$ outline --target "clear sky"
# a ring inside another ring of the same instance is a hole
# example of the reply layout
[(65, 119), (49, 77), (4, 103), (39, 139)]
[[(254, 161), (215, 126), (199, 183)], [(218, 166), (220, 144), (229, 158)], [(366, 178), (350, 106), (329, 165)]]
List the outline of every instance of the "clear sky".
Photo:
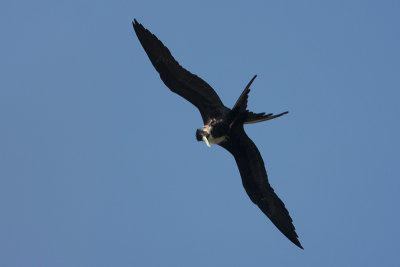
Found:
[[(400, 62), (399, 1), (236, 1), (105, 1), (1, 1), (0, 10), (0, 266), (399, 266), (400, 215), (399, 136)], [(195, 140), (195, 130), (203, 125), (200, 115), (195, 107), (167, 89), (152, 66), (134, 33), (130, 23), (135, 18), (159, 37), (183, 66), (204, 79), (217, 91), (226, 106), (231, 107), (253, 75), (258, 74), (250, 93), (249, 106), (255, 112), (291, 112), (282, 118), (246, 127), (246, 131), (259, 148), (266, 164), (270, 182), (289, 210), (305, 250), (300, 250), (284, 237), (249, 199), (245, 192), (233, 157), (219, 146), (207, 147)]]

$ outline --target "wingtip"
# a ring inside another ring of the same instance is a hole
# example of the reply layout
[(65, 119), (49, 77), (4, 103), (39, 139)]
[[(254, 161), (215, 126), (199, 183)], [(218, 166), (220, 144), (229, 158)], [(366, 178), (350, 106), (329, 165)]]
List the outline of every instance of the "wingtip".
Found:
[(296, 235), (295, 228), (293, 234), (288, 235), (281, 231), (292, 243), (301, 249), (304, 250), (304, 249), (298, 238), (298, 237), (297, 233)]
[(296, 241), (298, 242), (293, 242), (296, 246), (303, 250), (304, 250), (304, 249), (299, 240), (297, 239)]
[(133, 22), (132, 20), (132, 25), (134, 28), (138, 26), (139, 25), (140, 25), (136, 19), (134, 18)]

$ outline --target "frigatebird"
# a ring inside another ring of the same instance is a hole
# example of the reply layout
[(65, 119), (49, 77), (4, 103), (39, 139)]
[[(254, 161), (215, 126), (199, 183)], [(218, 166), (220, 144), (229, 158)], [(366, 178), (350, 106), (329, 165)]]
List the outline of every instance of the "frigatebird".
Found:
[(196, 140), (205, 142), (209, 148), (211, 143), (219, 145), (227, 150), (233, 155), (238, 166), (244, 188), (250, 198), (283, 234), (298, 247), (303, 248), (299, 241), (291, 218), (284, 204), (276, 194), (270, 185), (262, 157), (256, 146), (244, 131), (244, 124), (256, 123), (273, 119), (288, 113), (284, 112), (276, 115), (261, 113), (253, 113), (246, 109), (251, 85), (256, 77), (256, 74), (249, 82), (235, 104), (232, 109), (226, 107), (212, 87), (202, 79), (183, 68), (174, 58), (167, 47), (153, 34), (135, 19), (132, 23), (135, 32), (148, 57), (164, 83), (170, 90), (184, 98), (198, 108), (201, 114), (204, 124), (203, 129), (196, 129)]

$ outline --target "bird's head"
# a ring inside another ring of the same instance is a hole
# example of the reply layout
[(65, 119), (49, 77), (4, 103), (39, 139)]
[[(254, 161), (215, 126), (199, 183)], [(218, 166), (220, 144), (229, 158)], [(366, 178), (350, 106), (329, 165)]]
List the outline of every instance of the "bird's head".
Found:
[(210, 147), (210, 143), (209, 143), (208, 139), (210, 136), (210, 127), (205, 126), (204, 125), (203, 130), (199, 129), (196, 130), (196, 137), (197, 141), (204, 141), (208, 147)]

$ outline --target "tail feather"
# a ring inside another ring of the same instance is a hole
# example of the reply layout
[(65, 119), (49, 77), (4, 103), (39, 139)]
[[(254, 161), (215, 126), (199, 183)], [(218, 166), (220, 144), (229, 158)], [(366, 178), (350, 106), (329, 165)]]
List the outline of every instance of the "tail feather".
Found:
[(258, 75), (254, 75), (254, 76), (247, 85), (238, 99), (235, 104), (230, 113), (231, 127), (236, 121), (241, 121), (245, 124), (248, 124), (260, 122), (272, 119), (279, 117), (288, 113), (288, 111), (275, 115), (272, 113), (268, 114), (262, 113), (257, 113), (251, 112), (247, 110), (247, 104), (251, 85), (257, 76)]
[(288, 111), (275, 115), (273, 115), (273, 113), (268, 114), (262, 113), (255, 113), (248, 111), (247, 114), (247, 116), (244, 122), (246, 124), (250, 124), (265, 121), (279, 117), (289, 113)]
[(253, 82), (257, 76), (258, 75), (255, 75), (248, 84), (245, 88), (241, 95), (240, 96), (232, 109), (233, 110), (238, 110), (238, 111), (242, 110), (244, 111), (247, 107), (248, 95), (250, 91), (250, 87)]

